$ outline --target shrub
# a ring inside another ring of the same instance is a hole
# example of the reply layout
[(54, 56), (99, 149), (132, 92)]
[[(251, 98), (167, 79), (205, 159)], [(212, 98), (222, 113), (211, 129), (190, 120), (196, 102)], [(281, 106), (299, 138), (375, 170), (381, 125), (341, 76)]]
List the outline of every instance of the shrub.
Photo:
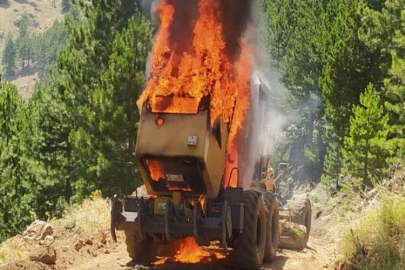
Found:
[(344, 256), (349, 269), (359, 269), (370, 270), (375, 269), (386, 270), (405, 269), (405, 198), (390, 194), (390, 196), (385, 196), (380, 207), (369, 211), (364, 218), (360, 220), (356, 226), (346, 232), (339, 246), (339, 252)]

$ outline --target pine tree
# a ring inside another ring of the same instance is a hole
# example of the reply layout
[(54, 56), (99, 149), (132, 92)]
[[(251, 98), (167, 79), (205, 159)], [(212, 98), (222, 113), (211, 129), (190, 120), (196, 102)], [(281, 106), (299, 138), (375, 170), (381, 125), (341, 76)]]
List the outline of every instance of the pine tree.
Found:
[[(390, 134), (391, 140), (390, 139), (391, 151), (395, 154), (393, 159), (390, 161), (396, 163), (405, 160), (405, 85), (405, 57), (401, 58), (396, 52), (392, 52), (392, 65), (389, 71), (389, 77), (385, 81), (385, 85), (387, 90), (385, 94), (386, 98), (385, 106), (390, 113), (392, 126)], [(405, 49), (405, 35), (402, 39), (398, 39), (398, 41), (402, 42), (403, 49)]]
[(3, 54), (2, 65), (3, 63), (5, 79), (10, 79), (14, 77), (16, 68), (16, 48), (15, 44), (13, 40), (13, 37), (11, 33), (9, 33), (7, 39)]
[(278, 68), (281, 74), (281, 80), (291, 95), (287, 108), (293, 108), (300, 111), (300, 119), (292, 124), (304, 132), (299, 136), (290, 142), (290, 164), (304, 164), (313, 177), (319, 178), (322, 168), (325, 146), (322, 140), (322, 129), (320, 123), (322, 122), (323, 108), (319, 102), (321, 91), (318, 82), (321, 71), (321, 58), (318, 44), (320, 39), (319, 32), (320, 18), (324, 11), (322, 1), (309, 0), (288, 1), (276, 0), (264, 0), (264, 7), (265, 12), (263, 29), (268, 51), (272, 57), (273, 65)]
[(380, 62), (381, 69), (384, 77), (384, 104), (386, 109), (390, 116), (391, 129), (389, 135), (391, 150), (393, 156), (390, 161), (395, 163), (403, 161), (405, 157), (405, 71), (405, 57), (404, 53), (405, 49), (405, 17), (402, 15), (405, 14), (405, 0), (386, 0), (383, 5), (384, 9), (376, 10), (366, 8), (362, 11), (363, 17), (361, 30), (359, 33), (361, 38), (370, 49), (381, 53), (383, 57)]
[(26, 161), (25, 151), (26, 147), (23, 138), (28, 135), (26, 128), (28, 119), (25, 114), (25, 109), (23, 101), (19, 94), (15, 86), (6, 82), (2, 82), (0, 90), (0, 229), (0, 241), (4, 240), (18, 232), (31, 221), (31, 213), (35, 205), (34, 200), (35, 188), (32, 187), (27, 170), (28, 165)]
[[(85, 19), (77, 21), (71, 14), (67, 15), (67, 28), (70, 34), (66, 48), (59, 53), (56, 65), (48, 77), (48, 82), (40, 87), (44, 88), (37, 94), (34, 94), (36, 105), (32, 105), (33, 109), (37, 106), (36, 116), (38, 125), (36, 130), (39, 143), (35, 145), (34, 155), (39, 159), (50, 176), (47, 180), (50, 192), (53, 188), (58, 190), (58, 194), (65, 194), (67, 201), (81, 200), (97, 188), (104, 190), (103, 179), (108, 179), (107, 183), (112, 184), (108, 174), (115, 170), (121, 174), (121, 167), (116, 166), (122, 159), (121, 155), (114, 161), (115, 156), (103, 156), (109, 149), (101, 148), (104, 135), (98, 128), (98, 103), (96, 92), (103, 87), (103, 75), (109, 68), (109, 62), (113, 52), (115, 36), (128, 26), (129, 19), (138, 10), (136, 2), (131, 0), (110, 0), (102, 1), (94, 0), (89, 4), (79, 0), (78, 10)], [(119, 143), (115, 143), (116, 138), (112, 138), (113, 142), (106, 139), (105, 145), (111, 145), (118, 148)], [(59, 177), (64, 185), (60, 189), (56, 181)], [(126, 68), (127, 72), (135, 72)]]
[[(327, 5), (326, 11), (321, 19), (323, 23), (320, 28), (322, 40), (320, 49), (322, 58), (322, 72), (319, 81), (321, 87), (325, 110), (324, 120), (325, 122), (325, 128), (329, 130), (325, 135), (326, 143), (335, 145), (328, 147), (330, 150), (325, 158), (331, 164), (341, 164), (340, 155), (330, 149), (341, 149), (344, 144), (343, 138), (349, 135), (348, 133), (350, 124), (349, 119), (351, 112), (352, 106), (359, 104), (359, 98), (361, 93), (369, 83), (377, 84), (383, 80), (380, 63), (381, 57), (381, 52), (370, 50), (359, 37), (358, 33), (361, 26), (361, 15), (360, 10), (368, 5), (367, 0), (332, 0)], [(324, 167), (324, 179), (333, 178), (340, 173), (340, 168), (335, 166)], [(371, 1), (373, 5), (375, 1)], [(329, 170), (333, 167), (333, 171)]]
[[(98, 153), (97, 167), (104, 173), (100, 176), (101, 180), (99, 184), (110, 194), (113, 192), (112, 188), (120, 187), (124, 192), (125, 167), (127, 162), (132, 162), (136, 159), (134, 154), (136, 138), (136, 126), (139, 119), (139, 113), (136, 103), (143, 89), (145, 81), (145, 73), (147, 56), (151, 48), (152, 34), (152, 28), (149, 21), (139, 12), (136, 12), (134, 16), (130, 18), (128, 27), (115, 37), (113, 51), (111, 55), (108, 69), (103, 73), (101, 87), (94, 92), (95, 109), (97, 110), (93, 133), (99, 134), (97, 144), (92, 146)], [(110, 178), (123, 180), (111, 184)]]
[(19, 29), (19, 33), (16, 41), (18, 50), (18, 55), (21, 62), (21, 66), (24, 72), (26, 68), (26, 63), (29, 68), (30, 57), (32, 53), (32, 48), (29, 39), (30, 34), (29, 33), (29, 28), (31, 21), (30, 16), (26, 13), (24, 13), (20, 19), (17, 24)]
[(360, 97), (360, 105), (353, 106), (353, 114), (350, 118), (350, 135), (344, 138), (344, 148), (343, 152), (344, 158), (344, 164), (343, 171), (346, 173), (362, 179), (364, 184), (369, 187), (373, 186), (374, 180), (380, 180), (387, 168), (387, 159), (388, 155), (387, 142), (387, 137), (389, 130), (388, 120), (389, 116), (384, 114), (383, 107), (380, 103), (380, 98), (377, 94), (375, 89), (372, 84), (369, 84), (364, 92)]

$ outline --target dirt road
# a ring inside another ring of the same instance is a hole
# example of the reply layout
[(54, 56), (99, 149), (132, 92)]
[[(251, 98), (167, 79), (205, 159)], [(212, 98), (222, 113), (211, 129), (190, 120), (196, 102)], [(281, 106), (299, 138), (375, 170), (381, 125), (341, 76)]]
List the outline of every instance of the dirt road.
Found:
[[(275, 261), (271, 263), (264, 264), (262, 269), (281, 270), (319, 270), (328, 269), (334, 254), (335, 247), (333, 241), (329, 238), (328, 230), (322, 222), (317, 220), (313, 220), (313, 228), (307, 248), (303, 251), (279, 250), (278, 255)], [(111, 269), (119, 269), (123, 270), (136, 269), (197, 269), (231, 269), (225, 260), (201, 265), (193, 265), (169, 264), (152, 267), (139, 265), (131, 265), (127, 253), (123, 235), (119, 234), (118, 245), (109, 254), (105, 254), (83, 261), (78, 261), (67, 269), (77, 270), (98, 269), (104, 270)]]
[[(106, 245), (100, 245), (95, 241), (90, 245), (84, 245), (79, 251), (75, 250), (74, 245), (77, 240), (74, 235), (66, 234), (56, 240), (53, 245), (57, 251), (57, 258), (56, 265), (50, 266), (40, 263), (30, 261), (27, 256), (23, 256), (20, 260), (13, 261), (5, 265), (0, 266), (0, 270), (8, 270), (23, 269), (36, 270), (59, 269), (86, 270), (93, 269), (108, 270), (115, 269), (119, 270), (140, 269), (168, 269), (172, 270), (177, 269), (233, 269), (226, 259), (216, 261), (204, 264), (190, 265), (185, 265), (170, 263), (158, 266), (154, 266), (132, 265), (127, 254), (123, 234), (118, 233), (118, 243), (113, 243), (109, 236)], [(332, 262), (335, 248), (332, 240), (328, 235), (326, 228), (317, 228), (314, 225), (307, 248), (302, 251), (283, 250), (279, 250), (276, 260), (271, 263), (264, 264), (262, 269), (281, 270), (320, 270), (327, 269)], [(27, 244), (28, 253), (40, 247), (23, 241), (21, 245)]]

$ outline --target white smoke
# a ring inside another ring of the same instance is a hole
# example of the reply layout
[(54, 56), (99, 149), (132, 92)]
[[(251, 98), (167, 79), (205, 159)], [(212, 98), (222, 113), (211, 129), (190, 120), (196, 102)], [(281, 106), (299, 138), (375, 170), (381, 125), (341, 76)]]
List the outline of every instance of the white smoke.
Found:
[[(252, 53), (253, 70), (251, 77), (251, 103), (249, 115), (247, 119), (250, 126), (250, 130), (248, 139), (249, 152), (243, 163), (245, 170), (242, 176), (244, 188), (250, 188), (251, 182), (254, 178), (255, 169), (261, 157), (271, 157), (275, 150), (277, 143), (284, 139), (284, 131), (289, 124), (296, 118), (292, 110), (287, 110), (288, 103), (287, 99), (288, 93), (280, 81), (278, 73), (271, 65), (271, 58), (268, 54), (264, 42), (266, 38), (264, 35), (265, 31), (261, 31), (259, 26), (262, 17), (262, 13), (259, 4), (254, 5), (252, 19), (250, 25), (245, 33), (244, 38), (250, 46)], [(276, 164), (271, 165), (276, 167)]]

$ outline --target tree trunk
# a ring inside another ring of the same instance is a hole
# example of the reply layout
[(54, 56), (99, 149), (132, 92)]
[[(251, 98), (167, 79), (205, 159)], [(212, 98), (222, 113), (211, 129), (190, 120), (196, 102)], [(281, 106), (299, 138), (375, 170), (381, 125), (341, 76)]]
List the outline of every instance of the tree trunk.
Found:
[(368, 174), (368, 163), (369, 147), (369, 141), (367, 141), (366, 144), (366, 151), (364, 165), (363, 179), (364, 183), (368, 186), (371, 186), (371, 183), (369, 183)]

